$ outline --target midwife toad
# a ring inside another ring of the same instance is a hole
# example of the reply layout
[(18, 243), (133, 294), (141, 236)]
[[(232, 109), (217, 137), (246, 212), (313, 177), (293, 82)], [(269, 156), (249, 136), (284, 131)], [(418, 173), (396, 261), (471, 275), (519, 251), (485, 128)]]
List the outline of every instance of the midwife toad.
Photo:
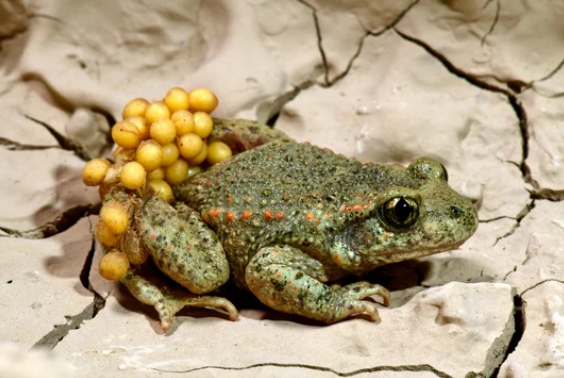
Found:
[[(209, 293), (223, 285), (230, 277), (237, 285), (250, 291), (267, 306), (283, 312), (292, 313), (329, 323), (360, 314), (368, 315), (375, 322), (378, 318), (376, 304), (362, 299), (375, 295), (382, 297), (384, 305), (388, 304), (389, 294), (383, 287), (363, 281), (342, 287), (326, 285), (347, 276), (360, 276), (381, 265), (425, 256), (458, 247), (477, 230), (477, 214), (470, 200), (458, 194), (448, 186), (446, 169), (431, 158), (420, 158), (407, 167), (363, 163), (312, 145), (296, 143), (282, 133), (249, 121), (215, 120), (213, 139), (222, 140), (241, 153), (176, 186), (174, 207), (155, 195), (148, 198), (137, 209), (133, 226), (158, 269), (191, 292), (197, 294)], [(226, 310), (232, 319), (237, 319), (237, 311), (229, 301), (223, 298), (206, 296), (192, 297), (174, 295), (139, 267), (132, 267), (122, 281), (135, 297), (144, 303), (155, 306), (165, 330), (170, 327), (175, 313), (185, 306), (204, 306)]]

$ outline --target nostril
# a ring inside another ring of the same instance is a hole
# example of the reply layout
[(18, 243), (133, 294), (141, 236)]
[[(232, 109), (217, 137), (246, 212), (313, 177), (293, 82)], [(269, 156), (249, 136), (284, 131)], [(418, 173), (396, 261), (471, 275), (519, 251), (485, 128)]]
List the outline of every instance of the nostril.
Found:
[(458, 217), (462, 215), (463, 214), (463, 210), (456, 206), (451, 206), (451, 213), (453, 217)]

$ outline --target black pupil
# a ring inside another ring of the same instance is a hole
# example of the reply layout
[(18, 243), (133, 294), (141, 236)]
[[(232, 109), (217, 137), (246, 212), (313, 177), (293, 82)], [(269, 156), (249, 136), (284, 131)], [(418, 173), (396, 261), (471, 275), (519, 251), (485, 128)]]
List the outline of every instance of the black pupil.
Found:
[(403, 198), (401, 198), (397, 203), (395, 207), (396, 219), (397, 219), (399, 223), (404, 223), (411, 215), (413, 211), (413, 209), (407, 201)]

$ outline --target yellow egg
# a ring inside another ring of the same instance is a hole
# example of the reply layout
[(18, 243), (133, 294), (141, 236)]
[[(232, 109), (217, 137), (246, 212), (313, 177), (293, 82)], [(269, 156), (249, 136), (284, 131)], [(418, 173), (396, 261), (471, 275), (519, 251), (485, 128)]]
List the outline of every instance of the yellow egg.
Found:
[(149, 135), (149, 126), (146, 121), (146, 119), (142, 116), (131, 116), (124, 120), (131, 123), (135, 125), (139, 131), (142, 140), (148, 139)]
[(191, 112), (202, 111), (210, 113), (218, 106), (218, 100), (214, 93), (207, 89), (202, 88), (198, 88), (193, 90), (189, 94), (189, 100), (190, 108)]
[(164, 102), (170, 110), (171, 112), (175, 112), (181, 110), (189, 110), (189, 97), (187, 92), (182, 88), (178, 87), (174, 87), (168, 91), (164, 98)]
[(150, 125), (157, 120), (163, 118), (170, 118), (170, 111), (164, 102), (160, 101), (155, 101), (148, 105), (144, 115), (148, 124)]
[(121, 183), (128, 189), (133, 190), (138, 189), (144, 185), (146, 178), (146, 172), (142, 165), (137, 162), (130, 162), (125, 164), (120, 175)]
[(163, 180), (165, 176), (165, 173), (163, 169), (162, 168), (158, 168), (149, 172), (148, 173), (146, 179), (148, 182), (156, 180)]
[(169, 143), (161, 146), (162, 150), (162, 160), (161, 164), (164, 168), (165, 167), (169, 166), (179, 159), (179, 150), (176, 144), (174, 143)]
[(102, 257), (99, 264), (99, 274), (105, 279), (115, 281), (119, 280), (125, 276), (128, 270), (129, 266), (129, 260), (126, 254), (116, 249), (113, 249)]
[(129, 117), (136, 116), (144, 116), (147, 107), (150, 103), (145, 99), (141, 98), (137, 98), (130, 101), (125, 107), (122, 113), (122, 118), (125, 119)]
[(161, 196), (164, 199), (168, 202), (170, 202), (174, 199), (171, 187), (170, 186), (166, 181), (162, 180), (153, 180), (149, 182), (149, 186), (151, 186), (157, 195)]
[(190, 133), (191, 134), (186, 134), (179, 137), (177, 141), (179, 150), (181, 156), (187, 159), (191, 159), (196, 157), (201, 153), (204, 143), (200, 137), (196, 134)]
[(189, 167), (187, 162), (179, 158), (175, 163), (166, 168), (165, 175), (165, 180), (171, 185), (175, 185), (180, 183), (184, 181), (187, 177)]
[(194, 116), (189, 111), (185, 110), (179, 110), (172, 114), (171, 121), (175, 124), (176, 128), (176, 132), (178, 136), (184, 135), (192, 132), (194, 128)]
[(211, 143), (208, 147), (208, 153), (207, 160), (209, 164), (213, 165), (218, 163), (231, 157), (232, 156), (232, 152), (229, 146), (223, 142), (219, 141), (216, 141)]
[(176, 135), (176, 127), (170, 119), (166, 118), (160, 118), (151, 124), (150, 129), (150, 134), (151, 138), (158, 142), (158, 143), (162, 145), (170, 143), (175, 139)]
[(201, 167), (197, 166), (190, 166), (188, 170), (188, 177), (191, 177), (201, 172), (203, 172), (202, 171)]
[(119, 235), (114, 233), (109, 229), (105, 223), (99, 220), (96, 225), (95, 231), (95, 235), (98, 241), (102, 244), (110, 247), (114, 247), (118, 245), (120, 241)]
[(142, 140), (141, 135), (137, 127), (133, 124), (126, 121), (122, 121), (115, 124), (112, 129), (112, 137), (116, 144), (124, 148), (135, 148), (139, 145)]
[(162, 155), (163, 155), (161, 146), (153, 140), (146, 140), (148, 141), (143, 141), (137, 149), (136, 154), (136, 161), (144, 167), (146, 171), (152, 171), (160, 167), (162, 162)]
[(194, 124), (193, 133), (199, 136), (203, 139), (208, 137), (211, 134), (213, 126), (213, 121), (211, 117), (208, 113), (204, 112), (195, 112), (194, 115)]
[(206, 159), (208, 152), (208, 145), (205, 143), (203, 143), (202, 149), (200, 153), (195, 157), (191, 159), (188, 160), (190, 166), (197, 166), (203, 163)]
[(105, 177), (108, 170), (112, 164), (106, 159), (101, 158), (97, 158), (89, 161), (84, 167), (82, 171), (82, 180), (86, 185), (91, 186), (96, 186), (101, 184)]
[(105, 202), (100, 211), (100, 218), (110, 231), (115, 234), (120, 234), (124, 233), (128, 226), (129, 222), (129, 215), (125, 207), (121, 202), (115, 200), (112, 200)]

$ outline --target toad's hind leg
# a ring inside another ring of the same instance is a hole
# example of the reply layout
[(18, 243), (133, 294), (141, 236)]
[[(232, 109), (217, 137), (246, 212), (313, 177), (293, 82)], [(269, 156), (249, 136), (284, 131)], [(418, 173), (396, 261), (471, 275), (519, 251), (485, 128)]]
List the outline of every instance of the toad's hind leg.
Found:
[(351, 316), (362, 314), (367, 315), (375, 322), (379, 319), (376, 303), (361, 300), (373, 295), (382, 296), (384, 305), (389, 305), (389, 294), (387, 290), (379, 285), (371, 284), (367, 282), (359, 282), (338, 288), (330, 287), (321, 282), (328, 280), (325, 270), (321, 263), (308, 255), (295, 248), (287, 246), (276, 246), (261, 249), (251, 260), (246, 269), (246, 281), (249, 288), (258, 299), (271, 308), (284, 312), (297, 314), (328, 323), (332, 323)]
[(208, 296), (191, 297), (184, 295), (169, 292), (164, 285), (160, 284), (153, 278), (148, 275), (143, 275), (139, 272), (130, 269), (122, 280), (120, 281), (126, 286), (133, 296), (141, 302), (148, 305), (154, 306), (159, 316), (163, 330), (166, 332), (173, 325), (174, 315), (184, 307), (205, 307), (219, 309), (228, 313), (231, 320), (235, 321), (238, 317), (238, 312), (232, 303), (224, 298)]
[(143, 205), (136, 217), (136, 226), (140, 234), (142, 242), (148, 251), (156, 265), (163, 273), (195, 294), (203, 294), (219, 288), (229, 279), (229, 265), (225, 254), (216, 234), (201, 220), (199, 214), (182, 203), (178, 203), (175, 209), (164, 200), (156, 195), (149, 198)]

